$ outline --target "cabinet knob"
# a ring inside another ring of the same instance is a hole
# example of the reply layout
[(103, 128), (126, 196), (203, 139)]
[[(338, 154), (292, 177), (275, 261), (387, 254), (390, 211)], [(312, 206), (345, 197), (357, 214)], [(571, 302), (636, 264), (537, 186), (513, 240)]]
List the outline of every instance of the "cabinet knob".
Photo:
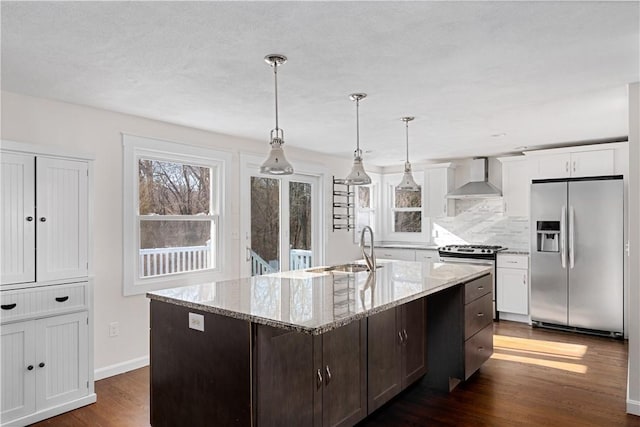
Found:
[(27, 222), (32, 222), (34, 218), (32, 217), (34, 216), (27, 216), (26, 219)]
[(27, 365), (27, 370), (31, 371), (32, 369), (33, 371), (34, 367), (33, 365), (29, 365), (28, 367)]
[(46, 217), (41, 217), (40, 220), (40, 222), (46, 222)]
[(45, 367), (45, 363), (44, 362), (40, 362), (38, 366), (41, 368)]

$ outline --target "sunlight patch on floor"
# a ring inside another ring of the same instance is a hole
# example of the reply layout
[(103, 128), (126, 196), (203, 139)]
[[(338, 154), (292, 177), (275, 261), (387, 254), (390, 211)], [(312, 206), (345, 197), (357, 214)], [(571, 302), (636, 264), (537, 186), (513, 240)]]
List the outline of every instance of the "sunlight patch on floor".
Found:
[(494, 335), (494, 350), (493, 359), (524, 363), (553, 368), (583, 374), (587, 372), (587, 366), (582, 364), (569, 362), (569, 360), (578, 361), (582, 359), (586, 353), (588, 347), (584, 345), (564, 343), (549, 341)]

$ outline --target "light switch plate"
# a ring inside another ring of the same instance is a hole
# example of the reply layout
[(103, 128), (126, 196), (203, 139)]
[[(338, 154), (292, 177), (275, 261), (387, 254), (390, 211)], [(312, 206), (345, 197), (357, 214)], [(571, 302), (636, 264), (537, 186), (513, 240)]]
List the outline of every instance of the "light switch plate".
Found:
[(200, 331), (204, 331), (204, 316), (200, 314), (193, 313), (189, 313), (189, 328), (192, 329)]

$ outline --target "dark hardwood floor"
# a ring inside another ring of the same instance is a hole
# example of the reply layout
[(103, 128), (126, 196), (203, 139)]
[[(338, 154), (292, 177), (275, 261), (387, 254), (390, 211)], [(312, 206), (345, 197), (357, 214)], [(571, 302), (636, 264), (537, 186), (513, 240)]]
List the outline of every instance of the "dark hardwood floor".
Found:
[[(627, 359), (627, 343), (619, 340), (537, 329), (518, 323), (502, 321), (495, 323), (495, 354), (474, 376), (450, 393), (432, 392), (419, 384), (414, 385), (370, 416), (357, 426), (615, 426), (640, 426), (640, 417), (625, 414)], [(33, 426), (60, 426), (149, 427), (149, 369), (143, 368), (96, 382), (97, 403), (38, 423)]]

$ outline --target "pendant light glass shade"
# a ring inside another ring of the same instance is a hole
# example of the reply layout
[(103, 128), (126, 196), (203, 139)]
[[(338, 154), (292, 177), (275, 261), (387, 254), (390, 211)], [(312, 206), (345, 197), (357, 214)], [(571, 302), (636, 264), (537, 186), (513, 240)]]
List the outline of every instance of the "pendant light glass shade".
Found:
[(359, 101), (367, 96), (365, 93), (355, 93), (350, 95), (350, 99), (356, 102), (356, 128), (357, 144), (356, 149), (354, 152), (354, 162), (350, 173), (345, 179), (345, 184), (352, 185), (366, 185), (371, 183), (371, 179), (364, 169), (362, 158), (362, 152), (359, 147)]
[(275, 128), (271, 130), (270, 139), (270, 144), (271, 148), (267, 158), (260, 167), (260, 172), (265, 174), (278, 175), (288, 175), (294, 172), (293, 168), (286, 158), (282, 146), (284, 143), (284, 131), (278, 127), (278, 98), (277, 75), (277, 67), (285, 63), (288, 59), (283, 55), (275, 54), (271, 54), (264, 57), (267, 63), (272, 66), (274, 71), (275, 93)]
[(404, 167), (404, 173), (401, 182), (396, 187), (397, 190), (410, 191), (420, 191), (420, 187), (415, 181), (413, 177), (411, 169), (411, 165), (409, 161), (408, 146), (408, 122), (414, 120), (414, 117), (403, 117), (401, 120), (405, 122), (406, 132), (406, 159)]

